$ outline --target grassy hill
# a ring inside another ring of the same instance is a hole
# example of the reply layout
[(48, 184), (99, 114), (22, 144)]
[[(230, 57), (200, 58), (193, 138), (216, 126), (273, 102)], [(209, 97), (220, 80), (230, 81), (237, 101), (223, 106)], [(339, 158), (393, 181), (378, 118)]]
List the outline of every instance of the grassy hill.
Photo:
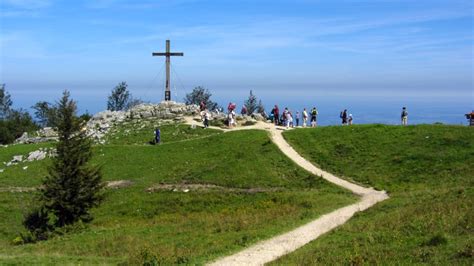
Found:
[[(355, 202), (357, 197), (306, 172), (287, 159), (270, 140), (266, 132), (254, 131), (223, 133), (208, 129), (191, 129), (183, 125), (161, 125), (163, 144), (155, 146), (146, 144), (153, 136), (151, 125), (143, 128), (130, 124), (114, 130), (108, 137), (107, 145), (95, 145), (93, 163), (101, 165), (105, 181), (128, 180), (134, 182), (131, 186), (118, 189), (108, 189), (104, 204), (93, 211), (94, 221), (90, 224), (58, 237), (34, 244), (14, 246), (11, 241), (24, 230), (21, 225), (22, 217), (34, 200), (34, 192), (23, 193), (13, 192), (14, 187), (37, 188), (45, 174), (49, 159), (24, 163), (6, 168), (0, 176), (0, 264), (18, 263), (29, 264), (104, 264), (158, 262), (167, 264), (182, 263), (200, 264), (220, 256), (234, 252), (260, 240), (285, 232), (334, 209)], [(48, 147), (53, 144), (15, 145), (0, 149), (0, 161), (10, 161), (13, 155), (24, 154), (42, 147)], [(185, 192), (179, 189), (175, 192), (166, 188), (169, 184), (204, 185), (202, 189)], [(158, 186), (166, 187), (162, 190), (147, 190)]]
[(396, 265), (417, 264), (430, 264), (451, 265), (456, 264), (473, 265), (474, 258), (474, 128), (436, 125), (424, 125), (404, 127), (377, 125), (362, 125), (349, 127), (328, 127), (313, 129), (304, 129), (285, 132), (284, 136), (296, 150), (322, 168), (356, 182), (388, 191), (391, 198), (364, 212), (358, 214), (347, 223), (330, 233), (273, 263), (274, 264), (322, 265), (343, 264), (359, 265), (364, 264)]

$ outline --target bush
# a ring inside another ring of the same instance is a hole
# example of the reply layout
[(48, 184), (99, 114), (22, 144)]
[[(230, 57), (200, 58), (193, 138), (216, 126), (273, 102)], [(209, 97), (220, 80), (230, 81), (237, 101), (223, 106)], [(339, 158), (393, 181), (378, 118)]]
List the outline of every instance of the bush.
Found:
[(53, 228), (52, 224), (51, 224), (49, 215), (47, 211), (44, 207), (37, 207), (29, 212), (24, 218), (23, 225), (30, 233), (26, 235), (22, 235), (23, 242), (26, 243), (35, 242), (39, 240), (46, 240), (49, 236), (50, 233)]
[(18, 138), (25, 132), (30, 132), (37, 131), (38, 127), (33, 120), (29, 113), (21, 109), (19, 110), (12, 110), (9, 114), (6, 119), (0, 120), (0, 144), (8, 144), (14, 142), (14, 140)]

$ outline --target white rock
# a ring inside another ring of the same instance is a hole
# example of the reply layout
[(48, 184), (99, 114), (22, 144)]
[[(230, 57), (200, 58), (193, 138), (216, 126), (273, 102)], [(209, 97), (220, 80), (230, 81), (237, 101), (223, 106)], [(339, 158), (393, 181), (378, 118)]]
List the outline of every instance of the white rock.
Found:
[(27, 159), (29, 161), (42, 160), (46, 158), (48, 152), (40, 150), (35, 150), (37, 151), (30, 152)]
[(12, 163), (16, 162), (20, 162), (23, 161), (23, 155), (15, 155), (17, 156), (13, 156), (13, 160), (11, 161)]

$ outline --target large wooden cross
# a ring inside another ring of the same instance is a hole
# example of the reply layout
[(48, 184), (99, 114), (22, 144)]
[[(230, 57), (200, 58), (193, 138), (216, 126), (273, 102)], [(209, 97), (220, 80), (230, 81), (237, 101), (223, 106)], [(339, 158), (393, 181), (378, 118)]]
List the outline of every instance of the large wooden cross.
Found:
[(171, 100), (170, 83), (170, 57), (173, 56), (182, 56), (185, 54), (183, 53), (171, 53), (170, 50), (170, 40), (166, 40), (166, 52), (164, 53), (152, 53), (152, 56), (166, 56), (166, 78), (165, 97), (165, 101), (169, 101)]

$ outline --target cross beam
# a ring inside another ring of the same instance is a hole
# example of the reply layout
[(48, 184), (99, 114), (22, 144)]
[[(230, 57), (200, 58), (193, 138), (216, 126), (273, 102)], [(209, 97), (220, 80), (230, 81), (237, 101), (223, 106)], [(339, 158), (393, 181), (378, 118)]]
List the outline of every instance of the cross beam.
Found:
[(166, 58), (166, 78), (165, 97), (165, 101), (169, 101), (171, 100), (170, 83), (170, 57), (173, 56), (184, 56), (184, 53), (178, 52), (173, 52), (175, 53), (170, 52), (170, 40), (166, 40), (166, 52), (164, 53), (158, 52), (154, 52), (153, 51), (152, 56), (165, 56)]

